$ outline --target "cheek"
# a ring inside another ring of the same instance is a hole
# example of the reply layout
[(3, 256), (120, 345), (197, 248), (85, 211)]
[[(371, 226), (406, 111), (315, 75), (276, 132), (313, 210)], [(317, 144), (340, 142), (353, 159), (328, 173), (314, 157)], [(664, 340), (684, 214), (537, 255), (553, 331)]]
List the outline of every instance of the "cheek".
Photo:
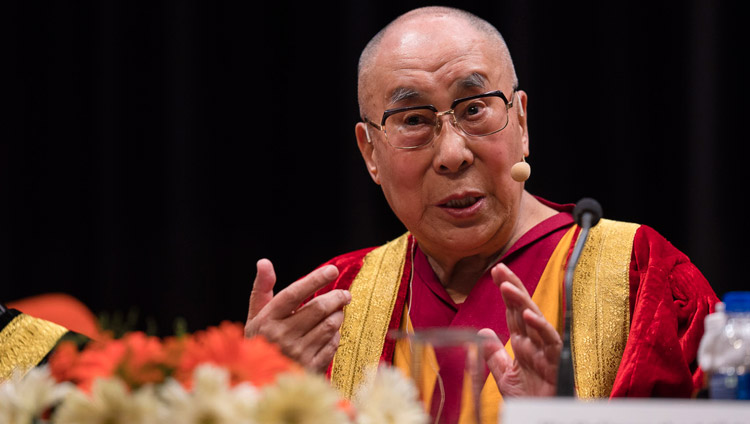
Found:
[(475, 156), (475, 165), (484, 168), (491, 177), (491, 179), (496, 181), (501, 176), (505, 174), (510, 175), (510, 168), (517, 160), (513, 159), (518, 155), (520, 161), (520, 151), (516, 152), (516, 149), (509, 149), (508, 144), (498, 139), (497, 141), (485, 144), (479, 147), (474, 150)]
[(519, 126), (515, 125), (507, 128), (494, 139), (487, 143), (481, 145), (475, 151), (477, 157), (496, 173), (510, 177), (510, 168), (515, 164), (523, 160), (525, 149), (523, 140), (520, 136), (516, 137), (514, 131), (519, 131)]
[(497, 140), (493, 143), (488, 143), (484, 145), (484, 149), (475, 149), (476, 159), (475, 166), (482, 179), (487, 182), (488, 186), (486, 188), (493, 193), (502, 205), (513, 201), (519, 196), (523, 189), (523, 185), (513, 180), (511, 176), (511, 170), (512, 166), (522, 160), (523, 152), (521, 142), (511, 147), (507, 141), (503, 140)]
[(381, 177), (381, 186), (384, 194), (390, 206), (399, 219), (406, 225), (420, 218), (424, 209), (424, 195), (422, 191), (425, 175), (427, 171), (415, 155), (404, 154), (397, 157), (391, 157), (381, 163), (379, 170)]

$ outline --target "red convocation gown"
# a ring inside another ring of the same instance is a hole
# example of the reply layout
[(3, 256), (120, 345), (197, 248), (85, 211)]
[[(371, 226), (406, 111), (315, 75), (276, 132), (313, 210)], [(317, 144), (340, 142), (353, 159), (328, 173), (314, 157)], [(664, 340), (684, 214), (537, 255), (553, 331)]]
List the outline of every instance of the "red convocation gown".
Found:
[[(687, 257), (654, 230), (646, 226), (638, 226), (633, 238), (629, 274), (629, 333), (610, 396), (652, 397), (690, 397), (702, 384), (702, 374), (697, 366), (696, 355), (703, 329), (704, 318), (719, 300), (704, 277)], [(483, 275), (462, 304), (454, 303), (438, 280), (413, 237), (409, 236), (409, 247), (404, 258), (403, 273), (388, 328), (400, 329), (405, 304), (411, 294), (409, 315), (414, 329), (434, 327), (455, 327), (492, 328), (504, 343), (508, 340), (504, 303), (488, 272)], [(574, 224), (571, 213), (574, 205), (560, 205), (539, 199), (560, 212), (539, 224), (519, 239), (498, 262), (503, 262), (518, 276), (532, 296), (553, 250)], [(340, 274), (338, 279), (317, 294), (336, 289), (348, 289), (362, 267), (363, 258), (375, 248), (367, 248), (339, 256), (327, 262), (338, 267)], [(382, 346), (381, 362), (393, 363), (395, 342), (387, 337)], [(456, 409), (460, 395), (451, 394), (446, 383), (446, 410)], [(575, 237), (569, 247), (572, 252)]]

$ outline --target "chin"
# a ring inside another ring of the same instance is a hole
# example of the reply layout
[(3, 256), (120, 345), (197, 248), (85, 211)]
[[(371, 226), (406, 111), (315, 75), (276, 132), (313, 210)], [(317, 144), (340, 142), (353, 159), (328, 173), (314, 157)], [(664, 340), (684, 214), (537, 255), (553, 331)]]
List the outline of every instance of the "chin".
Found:
[[(421, 237), (415, 233), (416, 240), (421, 243), (424, 241), (429, 244), (429, 248), (434, 250), (438, 249), (442, 252), (465, 257), (483, 253), (489, 254), (501, 249), (502, 245), (493, 248), (493, 236), (498, 234), (485, 228), (477, 228), (473, 227), (465, 228), (455, 228), (447, 230), (432, 232)], [(484, 250), (492, 250), (492, 252), (486, 251)]]

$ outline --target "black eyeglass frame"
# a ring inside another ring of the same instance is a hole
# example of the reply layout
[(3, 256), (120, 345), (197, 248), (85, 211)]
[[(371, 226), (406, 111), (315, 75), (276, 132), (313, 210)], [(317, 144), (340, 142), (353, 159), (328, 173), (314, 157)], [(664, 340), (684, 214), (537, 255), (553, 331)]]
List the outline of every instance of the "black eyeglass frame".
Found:
[[(506, 112), (514, 106), (514, 99), (513, 95), (518, 91), (518, 87), (514, 87), (511, 94), (511, 101), (509, 101), (501, 90), (496, 90), (453, 100), (451, 107), (447, 110), (440, 113), (434, 105), (429, 105), (411, 106), (399, 108), (389, 109), (385, 111), (379, 125), (370, 120), (366, 117), (362, 117), (364, 122), (383, 132), (386, 136), (386, 141), (389, 138), (384, 125), (389, 116), (399, 113), (414, 110), (420, 110), (424, 109), (433, 111), (439, 117), (435, 126), (436, 132), (441, 128), (440, 117), (447, 114), (452, 115), (455, 126), (459, 128), (466, 134), (473, 137), (482, 137), (494, 134), (499, 132), (506, 128), (509, 122), (509, 114), (506, 114), (506, 123), (499, 129), (486, 134), (478, 135), (473, 135), (466, 132), (457, 122), (454, 114), (456, 106), (463, 102), (479, 98), (493, 96), (499, 97), (505, 102)], [(428, 142), (415, 146), (395, 146), (388, 141), (391, 146), (397, 149), (415, 149), (423, 147), (429, 144), (434, 139), (434, 135)]]

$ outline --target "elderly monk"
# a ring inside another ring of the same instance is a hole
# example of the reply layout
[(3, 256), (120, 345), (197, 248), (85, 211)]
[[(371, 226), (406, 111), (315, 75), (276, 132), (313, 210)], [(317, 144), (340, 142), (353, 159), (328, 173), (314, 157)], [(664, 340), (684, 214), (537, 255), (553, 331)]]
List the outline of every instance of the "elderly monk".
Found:
[[(313, 370), (327, 371), (335, 386), (352, 396), (368, 367), (383, 362), (409, 368), (406, 342), (385, 337), (390, 329), (413, 330), (438, 327), (474, 328), (487, 339), (485, 357), (489, 370), (481, 397), (491, 411), (481, 421), (496, 422), (501, 396), (555, 395), (564, 317), (563, 271), (580, 230), (571, 218), (572, 205), (559, 205), (529, 194), (523, 186), (530, 173), (525, 158), (529, 156), (528, 96), (519, 86), (508, 48), (498, 31), (486, 21), (460, 10), (438, 7), (416, 9), (399, 17), (371, 39), (360, 57), (358, 93), (362, 122), (356, 124), (355, 133), (367, 170), (408, 232), (383, 246), (356, 251), (335, 258), (273, 296), (275, 277), (272, 264), (266, 259), (259, 260), (249, 307), (246, 336), (261, 334), (280, 345), (285, 353)], [(695, 359), (705, 316), (718, 300), (703, 276), (688, 259), (651, 228), (634, 224), (604, 220), (593, 228), (575, 274), (573, 289), (573, 354), (578, 397), (637, 396), (691, 396), (702, 381)], [(445, 389), (426, 408), (442, 412), (441, 422), (457, 422), (461, 413), (461, 388), (453, 384), (464, 368), (449, 357), (437, 358)]]

